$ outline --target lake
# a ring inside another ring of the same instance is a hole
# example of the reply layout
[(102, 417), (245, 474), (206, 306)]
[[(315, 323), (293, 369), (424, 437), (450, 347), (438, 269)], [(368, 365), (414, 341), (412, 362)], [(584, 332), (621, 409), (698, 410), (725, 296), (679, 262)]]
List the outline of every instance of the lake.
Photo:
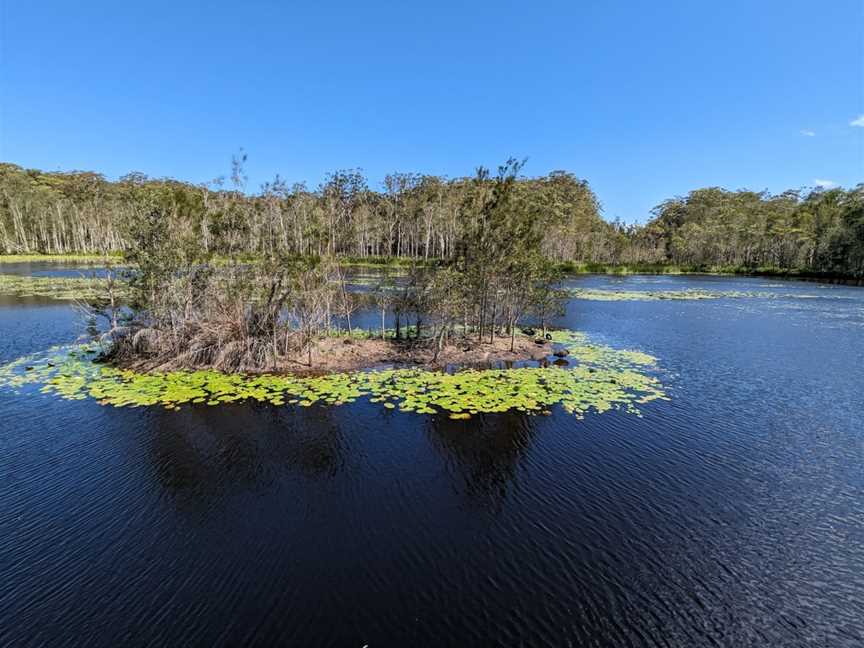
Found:
[[(556, 407), (548, 417), (515, 412), (476, 415), (469, 420), (388, 410), (369, 402), (301, 408), (258, 403), (129, 409), (0, 389), (0, 645), (194, 645), (403, 646), (407, 645), (598, 646), (861, 646), (864, 632), (864, 289), (762, 278), (589, 276), (568, 279), (568, 288), (592, 291), (715, 291), (728, 296), (698, 300), (572, 300), (557, 325), (585, 332), (599, 343), (652, 354), (669, 400), (645, 404), (641, 417), (622, 411), (586, 414), (581, 420)], [(0, 296), (0, 364), (75, 339), (83, 330), (69, 303)], [(30, 267), (19, 272), (74, 272)]]

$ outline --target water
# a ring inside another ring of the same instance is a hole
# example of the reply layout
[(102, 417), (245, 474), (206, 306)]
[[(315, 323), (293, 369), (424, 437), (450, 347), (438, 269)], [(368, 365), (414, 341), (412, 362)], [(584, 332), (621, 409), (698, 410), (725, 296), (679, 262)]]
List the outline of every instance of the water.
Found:
[[(71, 263), (36, 261), (26, 262), (5, 262), (0, 265), (0, 273), (11, 275), (43, 277), (76, 278), (105, 277), (108, 271), (106, 267), (95, 264), (84, 265)], [(120, 268), (112, 268), (115, 272)]]
[[(609, 345), (643, 350), (658, 357), (671, 401), (650, 403), (641, 418), (615, 411), (576, 420), (557, 408), (551, 416), (485, 415), (466, 421), (391, 411), (367, 403), (303, 409), (257, 405), (116, 410), (93, 402), (0, 393), (0, 645), (362, 645), (859, 646), (864, 642), (864, 397), (864, 289), (795, 282), (701, 277), (580, 277), (571, 285), (605, 289), (770, 291), (773, 298), (623, 302), (572, 301), (559, 324), (588, 332)], [(0, 301), (0, 363), (74, 338), (80, 330), (70, 306), (8, 299)]]

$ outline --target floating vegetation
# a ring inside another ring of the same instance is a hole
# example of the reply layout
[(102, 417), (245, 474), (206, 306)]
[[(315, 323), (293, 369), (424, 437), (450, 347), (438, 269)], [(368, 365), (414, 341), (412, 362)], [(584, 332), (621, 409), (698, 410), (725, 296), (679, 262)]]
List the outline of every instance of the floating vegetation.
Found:
[(451, 373), (414, 369), (398, 369), (331, 374), (315, 377), (288, 375), (266, 375), (250, 376), (209, 371), (182, 371), (166, 373), (142, 373), (111, 367), (94, 361), (99, 349), (84, 345), (54, 348), (45, 353), (22, 358), (0, 368), (0, 386), (17, 391), (32, 389), (71, 400), (96, 399), (101, 405), (121, 406), (160, 406), (174, 410), (185, 404), (214, 405), (246, 401), (305, 407), (320, 404), (337, 406), (364, 398), (389, 410), (427, 414), (443, 413), (454, 419), (467, 419), (473, 414), (514, 410), (530, 413), (547, 413), (554, 404), (579, 417), (587, 413), (620, 409), (638, 415), (638, 405), (666, 398), (661, 383), (648, 373), (656, 367), (656, 360), (647, 354), (594, 344), (582, 333), (558, 330), (552, 334), (553, 342), (569, 351), (569, 357), (576, 362), (574, 368), (547, 367), (483, 370), (470, 369)]
[(53, 277), (10, 275), (0, 274), (0, 294), (22, 297), (36, 297), (60, 300), (83, 300), (94, 299), (105, 295), (106, 279), (94, 277)]
[(7, 263), (47, 263), (70, 264), (103, 264), (107, 261), (118, 261), (122, 259), (121, 255), (119, 253), (110, 255), (94, 254), (59, 254), (55, 255), (49, 254), (12, 254), (0, 255), (0, 264)]
[[(105, 296), (106, 279), (102, 277), (87, 276), (73, 277), (39, 276), (0, 274), (0, 295), (10, 295), (20, 297), (35, 297), (60, 300), (93, 299)], [(364, 289), (377, 286), (376, 282), (369, 277), (349, 278), (346, 283), (352, 293), (357, 288)], [(396, 292), (398, 288), (394, 285), (383, 288), (390, 292)]]
[(722, 299), (767, 298), (776, 298), (777, 294), (761, 291), (720, 291), (689, 289), (680, 290), (644, 291), (609, 290), (575, 288), (568, 291), (569, 295), (575, 299), (599, 301), (645, 301), (668, 300), (699, 300)]

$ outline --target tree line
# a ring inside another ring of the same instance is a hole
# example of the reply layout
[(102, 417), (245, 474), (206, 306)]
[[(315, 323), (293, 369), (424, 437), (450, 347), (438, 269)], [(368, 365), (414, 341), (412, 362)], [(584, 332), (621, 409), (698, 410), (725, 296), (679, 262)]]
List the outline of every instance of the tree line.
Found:
[[(454, 179), (408, 173), (389, 174), (378, 191), (371, 189), (366, 178), (357, 170), (335, 171), (314, 189), (276, 179), (263, 185), (258, 193), (248, 194), (241, 159), (235, 159), (231, 176), (203, 186), (166, 179), (153, 179), (134, 172), (113, 183), (94, 173), (45, 173), (0, 163), (0, 253), (101, 253), (122, 250), (129, 244), (122, 230), (123, 221), (157, 207), (166, 218), (181, 221), (199, 236), (204, 249), (218, 253), (243, 251), (251, 256), (278, 252), (297, 256), (406, 257), (438, 260), (452, 256), (464, 231), (465, 211), (477, 202), (478, 186), (471, 177)], [(600, 261), (607, 258), (608, 225), (600, 216), (599, 203), (587, 182), (563, 171), (539, 178), (515, 179), (515, 190), (541, 207), (544, 215), (544, 253), (556, 260), (583, 258)]]
[[(376, 191), (359, 170), (335, 171), (314, 189), (278, 178), (249, 193), (241, 159), (235, 159), (231, 176), (202, 186), (132, 173), (113, 183), (92, 172), (48, 173), (0, 163), (0, 253), (36, 253), (55, 254), (119, 252), (130, 244), (122, 223), (155, 209), (197, 237), (204, 250), (218, 254), (336, 256), (363, 259), (390, 257), (421, 259), (450, 259), (457, 255), (484, 186), (473, 178), (448, 178), (410, 173), (391, 173)], [(673, 264), (687, 268), (786, 269), (864, 277), (864, 187), (787, 191), (779, 194), (705, 187), (666, 201), (654, 209), (652, 220), (641, 226), (603, 220), (599, 201), (587, 182), (560, 170), (538, 178), (515, 177), (512, 192), (535, 210), (541, 222), (540, 250), (545, 257), (556, 262), (599, 264)]]
[(655, 208), (653, 219), (644, 226), (626, 229), (623, 233), (622, 250), (627, 261), (676, 264), (686, 267), (714, 267), (740, 269), (790, 269), (860, 277), (864, 276), (864, 185), (860, 184), (851, 190), (840, 188), (806, 191), (787, 191), (778, 195), (748, 191), (729, 191), (715, 187), (692, 191), (685, 197), (668, 200)]

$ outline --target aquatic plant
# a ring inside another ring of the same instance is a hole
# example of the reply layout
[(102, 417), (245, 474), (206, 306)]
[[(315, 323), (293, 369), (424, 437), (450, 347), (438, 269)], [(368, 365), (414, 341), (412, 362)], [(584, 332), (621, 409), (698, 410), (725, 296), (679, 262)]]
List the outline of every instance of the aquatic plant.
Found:
[(576, 366), (569, 368), (535, 366), (511, 369), (467, 370), (448, 373), (416, 369), (396, 369), (331, 374), (313, 377), (290, 375), (264, 375), (250, 376), (209, 371), (182, 371), (167, 373), (140, 373), (107, 366), (96, 361), (99, 350), (93, 346), (58, 347), (41, 354), (21, 358), (0, 368), (0, 386), (19, 391), (32, 387), (70, 400), (95, 399), (101, 404), (116, 406), (161, 406), (174, 410), (185, 404), (217, 405), (242, 401), (255, 401), (303, 407), (319, 404), (337, 406), (364, 398), (387, 409), (424, 414), (442, 413), (456, 419), (469, 418), (472, 414), (515, 410), (531, 413), (547, 413), (555, 404), (579, 418), (587, 413), (618, 409), (637, 414), (639, 405), (667, 397), (658, 379), (650, 374), (656, 367), (656, 359), (646, 354), (592, 343), (585, 334), (569, 331), (553, 332), (553, 343), (567, 349)]
[(106, 280), (98, 277), (53, 277), (13, 275), (0, 274), (0, 294), (22, 297), (35, 297), (59, 300), (86, 300), (98, 298), (105, 295)]
[(777, 298), (775, 293), (760, 291), (724, 291), (689, 289), (679, 290), (643, 291), (611, 290), (578, 288), (568, 290), (569, 295), (575, 299), (598, 301), (646, 301), (669, 300), (699, 300), (722, 299), (767, 298)]

